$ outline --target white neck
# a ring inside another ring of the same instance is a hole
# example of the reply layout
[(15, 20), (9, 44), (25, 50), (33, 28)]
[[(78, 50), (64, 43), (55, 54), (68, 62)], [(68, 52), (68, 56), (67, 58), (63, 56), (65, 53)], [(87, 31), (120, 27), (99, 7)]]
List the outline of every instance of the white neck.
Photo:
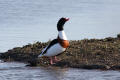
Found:
[(67, 40), (66, 34), (65, 34), (64, 30), (60, 31), (59, 31), (58, 35), (60, 39)]

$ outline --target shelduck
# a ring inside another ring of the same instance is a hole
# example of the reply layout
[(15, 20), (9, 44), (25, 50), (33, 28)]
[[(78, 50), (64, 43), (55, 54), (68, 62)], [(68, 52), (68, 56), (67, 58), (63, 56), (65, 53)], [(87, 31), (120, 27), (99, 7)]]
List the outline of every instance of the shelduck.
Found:
[(68, 18), (60, 18), (60, 19), (57, 24), (58, 36), (57, 38), (51, 41), (49, 45), (44, 48), (38, 57), (40, 57), (45, 56), (50, 57), (50, 64), (54, 64), (53, 63), (58, 61), (56, 57), (56, 55), (60, 54), (60, 53), (64, 52), (69, 45), (69, 41), (67, 39), (66, 35), (64, 31), (64, 24), (70, 19)]

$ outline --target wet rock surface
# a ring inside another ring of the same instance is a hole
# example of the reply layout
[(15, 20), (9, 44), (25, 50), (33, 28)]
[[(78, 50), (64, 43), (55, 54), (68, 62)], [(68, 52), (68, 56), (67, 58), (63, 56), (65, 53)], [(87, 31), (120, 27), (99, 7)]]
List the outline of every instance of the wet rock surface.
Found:
[(115, 69), (119, 70), (120, 68), (120, 34), (118, 34), (116, 38), (109, 37), (104, 39), (92, 39), (88, 40), (88, 39), (74, 41), (70, 41), (70, 45), (68, 49), (67, 47), (67, 50), (61, 54), (56, 57), (60, 59), (61, 60), (52, 65), (50, 65), (48, 57), (37, 58), (37, 57), (40, 53), (43, 48), (47, 45), (48, 45), (50, 41), (49, 41), (45, 43), (37, 42), (33, 44), (29, 44), (22, 47), (17, 47), (13, 49), (9, 50), (6, 52), (1, 54), (0, 57), (2, 59), (5, 61), (15, 61), (26, 62), (30, 64), (27, 66), (51, 66), (68, 67), (76, 68), (91, 69), (99, 69), (110, 70), (108, 69), (117, 70)]

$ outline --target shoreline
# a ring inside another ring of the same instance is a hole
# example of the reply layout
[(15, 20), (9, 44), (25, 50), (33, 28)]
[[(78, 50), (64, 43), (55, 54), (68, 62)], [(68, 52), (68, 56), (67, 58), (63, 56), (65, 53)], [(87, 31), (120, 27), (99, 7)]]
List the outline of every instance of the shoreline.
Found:
[[(93, 69), (110, 70), (120, 70), (120, 34), (118, 34), (116, 38), (109, 37), (104, 39), (94, 39), (74, 40), (70, 41), (70, 45), (68, 49), (67, 47), (67, 50), (61, 54), (56, 57), (60, 59), (62, 59), (55, 64), (51, 66), (64, 67), (76, 68), (85, 69)], [(2, 53), (0, 55), (0, 59), (2, 59), (4, 61), (15, 61), (27, 63), (30, 64), (27, 66), (50, 66), (50, 65), (48, 57), (37, 58), (37, 57), (41, 51), (45, 46), (49, 44), (50, 41), (49, 41), (45, 43), (37, 42), (33, 44), (29, 44), (22, 47), (16, 47), (12, 49), (7, 51), (8, 52)]]

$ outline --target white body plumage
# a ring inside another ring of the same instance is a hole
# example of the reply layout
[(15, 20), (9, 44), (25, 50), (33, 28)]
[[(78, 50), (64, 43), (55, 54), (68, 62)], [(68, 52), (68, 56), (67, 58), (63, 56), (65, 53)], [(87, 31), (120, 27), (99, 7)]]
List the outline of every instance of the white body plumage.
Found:
[(66, 48), (64, 48), (58, 43), (50, 47), (44, 55), (44, 56), (48, 56), (48, 57), (57, 55), (62, 52), (65, 51)]
[[(38, 57), (44, 56), (48, 56), (48, 57), (57, 55), (65, 51), (67, 49), (63, 47), (59, 44), (61, 43), (57, 43), (53, 45), (46, 51), (46, 52), (43, 56), (42, 53), (46, 50), (48, 46), (42, 50), (42, 52)], [(65, 40), (67, 40), (67, 38), (64, 31), (59, 31), (58, 35), (60, 39)]]

